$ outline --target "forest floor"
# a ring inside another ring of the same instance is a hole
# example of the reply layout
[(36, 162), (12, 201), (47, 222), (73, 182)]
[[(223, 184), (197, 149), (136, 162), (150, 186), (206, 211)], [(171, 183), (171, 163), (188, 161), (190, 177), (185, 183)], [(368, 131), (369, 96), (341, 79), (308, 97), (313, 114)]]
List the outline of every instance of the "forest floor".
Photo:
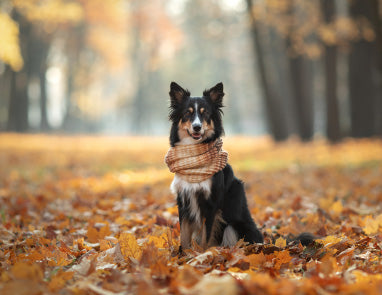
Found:
[[(224, 139), (224, 149), (229, 152), (229, 161), (238, 177), (244, 180), (251, 214), (265, 235), (264, 245), (246, 245), (242, 242), (231, 248), (213, 247), (204, 252), (196, 245), (183, 256), (178, 256), (179, 240), (179, 226), (175, 199), (168, 190), (173, 176), (162, 161), (169, 145), (165, 137), (103, 137), (0, 134), (0, 294), (98, 294), (102, 295), (133, 294), (346, 294), (379, 294), (382, 286), (382, 140), (346, 140), (336, 145), (330, 145), (323, 140), (306, 143), (292, 141), (277, 145), (267, 138), (236, 137)], [(306, 248), (296, 242), (288, 242), (288, 237), (305, 231), (313, 233), (320, 238)]]

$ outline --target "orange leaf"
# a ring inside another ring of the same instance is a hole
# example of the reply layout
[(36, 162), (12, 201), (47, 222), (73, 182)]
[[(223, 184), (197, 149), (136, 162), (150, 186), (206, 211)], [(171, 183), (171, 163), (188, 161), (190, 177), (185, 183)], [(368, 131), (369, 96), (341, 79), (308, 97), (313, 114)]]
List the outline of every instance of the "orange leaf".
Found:
[(180, 267), (177, 273), (175, 273), (176, 277), (176, 279), (172, 281), (173, 286), (174, 285), (180, 285), (189, 288), (193, 286), (203, 277), (203, 273), (199, 271), (193, 267), (188, 264), (184, 264), (181, 269)]
[(100, 241), (100, 251), (105, 251), (111, 248), (112, 248), (110, 241), (108, 241), (103, 239), (101, 240)]
[(67, 282), (68, 281), (73, 278), (74, 272), (60, 272), (62, 273), (57, 273), (51, 280), (48, 285), (48, 288), (51, 290), (49, 291), (55, 292), (64, 287)]
[(262, 265), (262, 264), (266, 262), (266, 258), (264, 254), (262, 252), (258, 254), (252, 254), (248, 256), (247, 257), (249, 261), (251, 267), (253, 267), (257, 268)]
[(319, 264), (319, 269), (321, 274), (322, 273), (325, 275), (329, 275), (338, 271), (338, 266), (336, 258), (332, 257), (330, 254), (326, 254), (321, 260), (321, 264)]
[(96, 228), (95, 228), (91, 226), (88, 227), (87, 235), (88, 241), (91, 243), (97, 243), (99, 238), (99, 233)]
[(25, 241), (28, 246), (30, 247), (34, 245), (35, 245), (35, 240), (32, 238), (27, 238)]
[(136, 240), (135, 236), (131, 234), (127, 233), (122, 233), (119, 238), (119, 242), (121, 250), (121, 252), (125, 260), (131, 257), (136, 259), (139, 260), (142, 254), (142, 251)]
[(164, 279), (162, 278), (164, 278), (170, 274), (170, 270), (168, 266), (165, 263), (162, 258), (162, 260), (158, 260), (153, 264), (152, 264), (150, 268), (151, 270), (151, 274), (156, 277)]
[(14, 277), (18, 279), (29, 279), (38, 282), (38, 281), (42, 281), (43, 277), (43, 273), (40, 267), (36, 264), (32, 264), (32, 265), (22, 262), (18, 262), (12, 267), (11, 272)]
[(98, 236), (99, 239), (103, 239), (106, 236), (110, 235), (111, 233), (110, 229), (108, 224), (104, 225), (106, 226), (101, 227), (99, 231)]
[(280, 267), (284, 264), (289, 263), (292, 259), (293, 258), (289, 255), (289, 251), (285, 250), (284, 251), (276, 252), (274, 253), (275, 257), (275, 261), (274, 268), (276, 269), (280, 269)]

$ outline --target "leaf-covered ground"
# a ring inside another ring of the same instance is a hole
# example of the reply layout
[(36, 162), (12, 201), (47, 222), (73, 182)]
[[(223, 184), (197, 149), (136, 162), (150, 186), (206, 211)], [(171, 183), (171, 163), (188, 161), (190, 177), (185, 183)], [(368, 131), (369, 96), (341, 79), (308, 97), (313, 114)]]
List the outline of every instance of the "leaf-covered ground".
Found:
[[(237, 175), (245, 181), (248, 201), (252, 215), (265, 235), (265, 245), (246, 245), (240, 242), (233, 248), (211, 248), (203, 252), (196, 246), (182, 256), (178, 256), (179, 238), (179, 226), (175, 201), (168, 188), (172, 177), (162, 161), (168, 147), (167, 138), (67, 137), (4, 134), (0, 139), (0, 294), (11, 294), (218, 294), (379, 294), (382, 286), (382, 140), (349, 140), (333, 146), (321, 141), (305, 144), (292, 141), (277, 146), (265, 138), (225, 138), (224, 147), (230, 154), (230, 161)], [(321, 238), (307, 248), (289, 241), (290, 237), (304, 231), (312, 232)]]

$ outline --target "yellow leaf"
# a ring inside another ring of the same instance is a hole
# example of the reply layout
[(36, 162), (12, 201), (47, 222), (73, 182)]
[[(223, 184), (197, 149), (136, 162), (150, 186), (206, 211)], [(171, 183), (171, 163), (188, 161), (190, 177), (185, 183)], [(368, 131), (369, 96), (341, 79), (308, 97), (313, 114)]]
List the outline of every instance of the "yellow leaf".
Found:
[(286, 240), (281, 237), (279, 237), (275, 242), (275, 246), (281, 248), (287, 247), (286, 246)]
[(7, 14), (0, 13), (0, 25), (1, 29), (0, 48), (0, 59), (7, 64), (9, 64), (14, 71), (19, 71), (23, 66), (23, 60), (19, 44), (19, 29), (18, 24), (11, 19)]
[(116, 223), (120, 225), (128, 225), (130, 224), (130, 220), (129, 222), (125, 217), (119, 216), (120, 217), (116, 218), (115, 223)]
[(244, 271), (238, 267), (231, 267), (226, 271), (234, 273), (242, 273), (246, 271)]
[(319, 239), (315, 240), (319, 243), (323, 243), (326, 246), (330, 244), (330, 245), (335, 244), (341, 241), (342, 241), (343, 238), (342, 237), (332, 236), (328, 236), (322, 239)]
[(131, 234), (127, 233), (122, 233), (119, 238), (119, 242), (122, 254), (125, 259), (126, 260), (130, 258), (134, 258), (138, 260), (139, 260), (142, 254), (142, 251), (136, 240), (135, 236)]
[(168, 212), (173, 215), (177, 215), (178, 213), (178, 207), (176, 206), (171, 207), (167, 208), (167, 212)]
[(354, 277), (356, 282), (358, 283), (363, 282), (369, 282), (370, 279), (369, 274), (363, 271), (357, 269), (351, 272), (351, 273)]
[(374, 218), (371, 216), (366, 216), (364, 221), (365, 223), (365, 225), (363, 229), (366, 234), (369, 235), (376, 234), (378, 231), (380, 226), (382, 226), (382, 214)]
[(330, 208), (330, 209), (334, 214), (332, 215), (337, 216), (338, 216), (342, 213), (343, 209), (343, 208), (342, 204), (340, 200), (339, 200), (334, 203), (333, 204)]
[(37, 5), (31, 1), (14, 0), (13, 5), (23, 12), (23, 13), (30, 21), (35, 22), (42, 22), (51, 26), (44, 29), (48, 29), (60, 24), (75, 24), (79, 22), (83, 17), (83, 10), (78, 3), (66, 3), (66, 1), (47, 1), (42, 3), (44, 4)]
[(155, 247), (160, 248), (165, 248), (168, 244), (167, 240), (168, 240), (167, 234), (163, 233), (158, 237), (159, 236), (149, 236), (149, 239), (148, 244), (153, 243)]

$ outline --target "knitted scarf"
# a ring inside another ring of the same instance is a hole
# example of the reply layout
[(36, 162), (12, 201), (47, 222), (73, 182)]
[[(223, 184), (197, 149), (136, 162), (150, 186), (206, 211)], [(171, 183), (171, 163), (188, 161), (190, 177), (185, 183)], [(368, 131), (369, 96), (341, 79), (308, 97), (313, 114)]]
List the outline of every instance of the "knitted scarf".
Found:
[(213, 176), (217, 172), (221, 170), (227, 165), (228, 153), (222, 149), (223, 142), (219, 137), (216, 141), (204, 144), (186, 145), (171, 147), (168, 151), (165, 157), (165, 162), (168, 166), (170, 171), (177, 174), (183, 179), (189, 182), (196, 183), (203, 181)]

